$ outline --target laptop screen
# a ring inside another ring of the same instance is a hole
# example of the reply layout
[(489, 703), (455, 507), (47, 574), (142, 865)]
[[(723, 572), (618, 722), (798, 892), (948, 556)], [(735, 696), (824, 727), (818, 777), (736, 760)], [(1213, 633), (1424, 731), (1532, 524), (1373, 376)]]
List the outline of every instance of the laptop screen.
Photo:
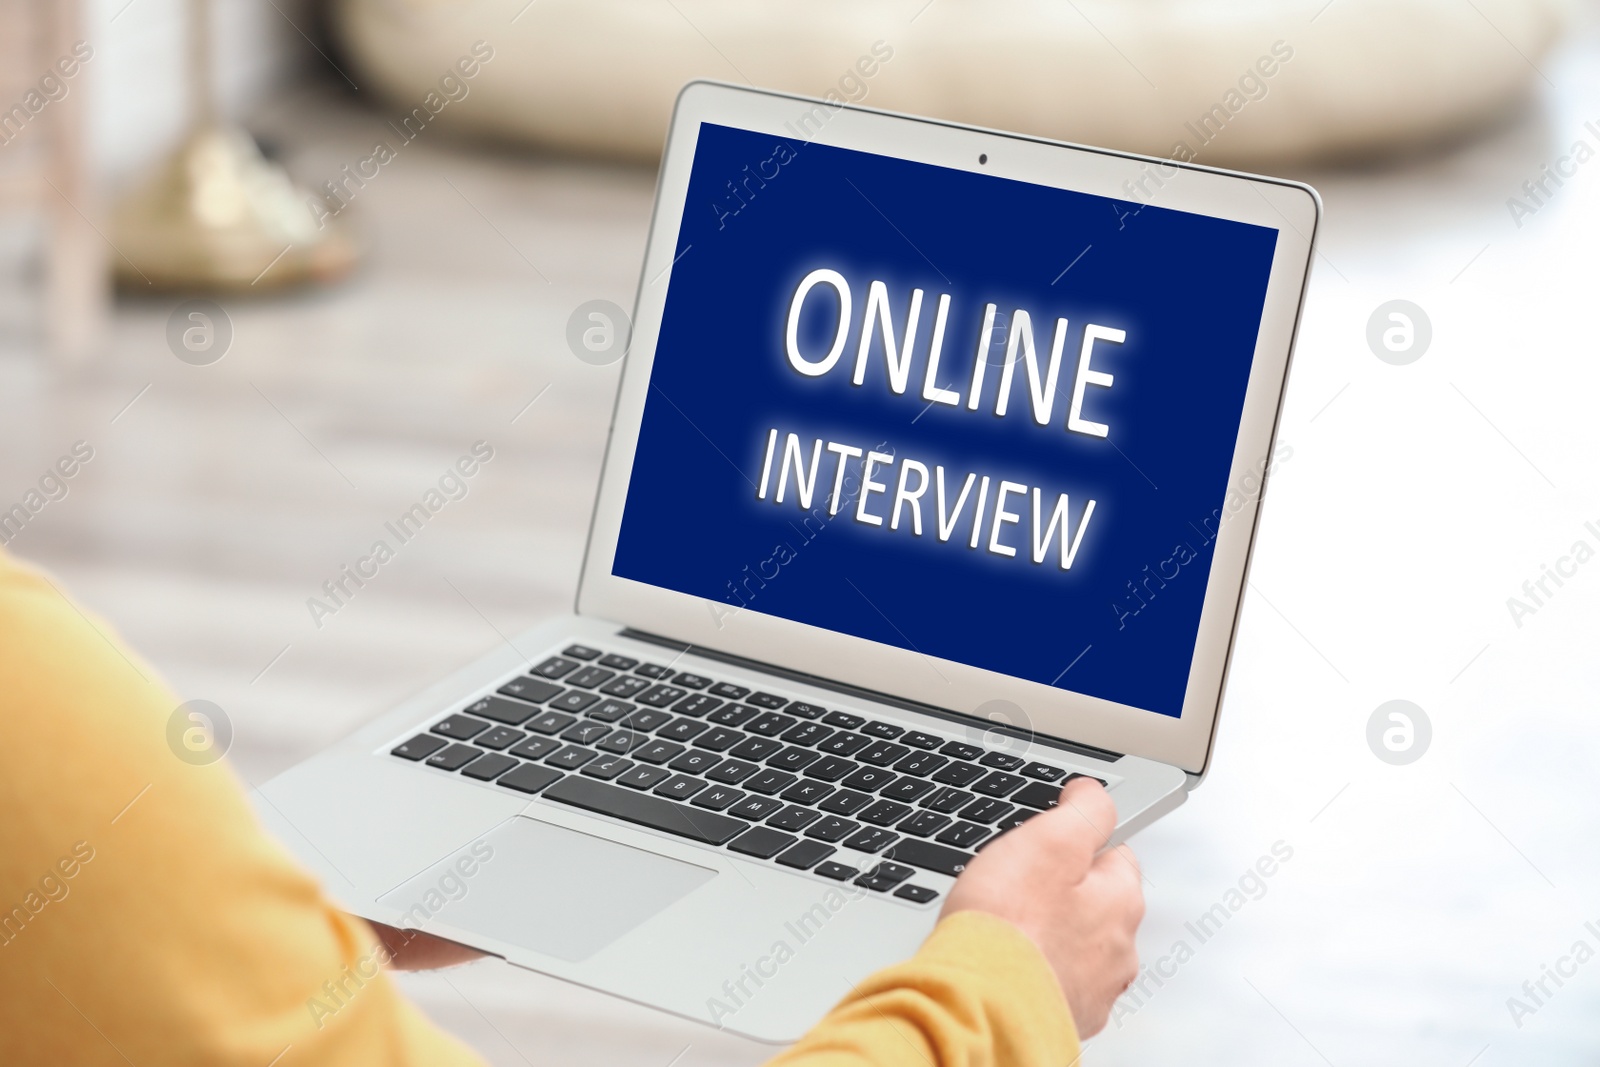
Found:
[(1174, 717), (1182, 710), (1218, 528), (1229, 512), (1230, 470), (1275, 247), (1275, 229), (1144, 205), (1133, 187), (1126, 201), (704, 123), (699, 133), (613, 565), (614, 575), (705, 599), (719, 620), (754, 611)]

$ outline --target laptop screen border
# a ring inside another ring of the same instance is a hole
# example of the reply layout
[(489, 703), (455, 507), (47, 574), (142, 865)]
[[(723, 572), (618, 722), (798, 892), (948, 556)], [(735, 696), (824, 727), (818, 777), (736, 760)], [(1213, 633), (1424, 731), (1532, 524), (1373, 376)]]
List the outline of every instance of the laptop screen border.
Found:
[[(728, 615), (726, 604), (618, 577), (613, 564), (700, 126), (707, 123), (757, 131), (792, 140), (798, 128), (811, 133), (809, 141), (1130, 201), (1127, 183), (1145, 178), (1146, 203), (1269, 227), (1279, 233), (1229, 478), (1230, 487), (1257, 477), (1272, 449), (1321, 206), (1314, 191), (1301, 184), (1015, 135), (699, 80), (679, 93), (659, 177), (650, 234), (577, 597), (577, 611), (679, 641), (968, 715), (999, 699), (1021, 708), (1027, 732), (1165, 762), (1201, 776), (1208, 763), (1264, 487), (1219, 529), (1181, 714), (1177, 718), (749, 610)], [(1157, 164), (1166, 181), (1158, 187), (1146, 177)]]

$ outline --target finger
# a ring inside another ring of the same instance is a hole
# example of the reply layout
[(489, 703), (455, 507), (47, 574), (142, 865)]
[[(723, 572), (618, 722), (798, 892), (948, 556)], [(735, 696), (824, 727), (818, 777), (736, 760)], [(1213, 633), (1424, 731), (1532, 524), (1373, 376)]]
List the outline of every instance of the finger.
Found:
[(1074, 818), (1074, 832), (1093, 842), (1091, 851), (1096, 851), (1106, 843), (1115, 829), (1117, 818), (1115, 804), (1097, 780), (1085, 777), (1070, 780), (1062, 790), (1058, 809)]

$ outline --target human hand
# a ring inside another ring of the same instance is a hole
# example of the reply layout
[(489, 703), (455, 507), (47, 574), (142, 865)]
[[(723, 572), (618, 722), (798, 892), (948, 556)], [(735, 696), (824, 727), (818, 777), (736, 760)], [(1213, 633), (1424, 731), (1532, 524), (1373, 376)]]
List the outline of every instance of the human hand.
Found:
[(458, 943), (416, 930), (402, 929), (369, 921), (370, 925), (389, 953), (389, 966), (396, 970), (411, 971), (448, 967), (482, 958), (485, 954)]
[(963, 872), (948, 895), (942, 915), (969, 909), (989, 913), (1012, 923), (1040, 948), (1056, 975), (1082, 1038), (1091, 1036), (1104, 1028), (1114, 1001), (1138, 975), (1134, 934), (1145, 912), (1137, 860), (1126, 844), (1096, 855), (1116, 827), (1115, 805), (1097, 781), (1078, 777), (1065, 786), (1059, 806), (1039, 814), (985, 847)]

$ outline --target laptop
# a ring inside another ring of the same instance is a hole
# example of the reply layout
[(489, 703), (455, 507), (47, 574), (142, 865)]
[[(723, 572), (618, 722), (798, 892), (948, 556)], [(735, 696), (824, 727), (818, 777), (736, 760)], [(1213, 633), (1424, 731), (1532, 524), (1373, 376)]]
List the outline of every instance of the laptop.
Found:
[(262, 815), (353, 913), (462, 942), (509, 962), (765, 1042), (792, 1042), (865, 976), (916, 951), (965, 865), (990, 842), (1055, 804), (1064, 782), (1081, 775), (1103, 781), (1118, 810), (1115, 843), (1180, 805), (1205, 775), (1321, 206), (1305, 185), (709, 82), (691, 83), (677, 100), (574, 612), (527, 632), (264, 786)]

